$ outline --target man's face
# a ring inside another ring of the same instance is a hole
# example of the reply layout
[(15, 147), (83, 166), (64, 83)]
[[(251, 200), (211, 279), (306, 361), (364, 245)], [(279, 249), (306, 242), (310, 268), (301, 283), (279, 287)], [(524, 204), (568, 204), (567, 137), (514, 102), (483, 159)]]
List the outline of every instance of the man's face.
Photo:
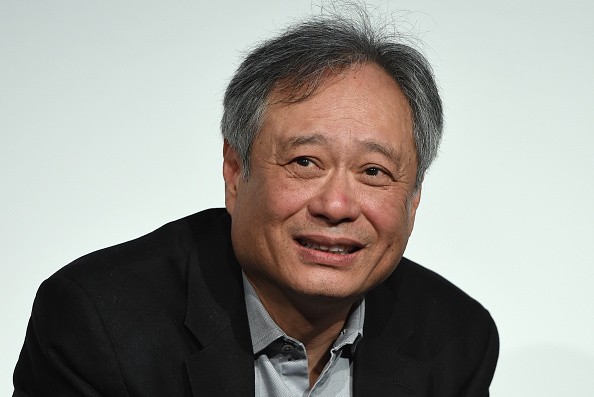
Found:
[(283, 298), (320, 301), (324, 298), (351, 302), (382, 281), (394, 270), (403, 253), (412, 229), (421, 192), (414, 190), (417, 164), (412, 131), (411, 111), (404, 95), (396, 83), (377, 65), (365, 64), (350, 68), (326, 80), (310, 98), (295, 104), (282, 103), (282, 96), (277, 92), (273, 93), (261, 130), (253, 142), (249, 178), (243, 179), (240, 161), (236, 151), (226, 144), (224, 150), (224, 176), (226, 184), (226, 207), (232, 218), (232, 240), (236, 255), (246, 274), (260, 295), (269, 299)]

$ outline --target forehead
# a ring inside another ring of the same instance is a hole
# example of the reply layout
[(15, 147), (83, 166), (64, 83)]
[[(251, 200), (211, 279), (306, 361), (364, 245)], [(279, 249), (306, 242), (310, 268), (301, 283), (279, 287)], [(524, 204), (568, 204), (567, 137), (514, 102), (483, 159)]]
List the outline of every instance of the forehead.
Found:
[(295, 102), (295, 90), (287, 90), (287, 85), (282, 85), (274, 90), (269, 97), (261, 131), (276, 138), (294, 140), (295, 136), (305, 133), (327, 135), (331, 138), (332, 133), (343, 135), (354, 135), (364, 140), (380, 137), (387, 140), (412, 139), (412, 117), (408, 100), (399, 86), (382, 68), (374, 64), (367, 63), (352, 66), (337, 73), (324, 75), (322, 80), (308, 96), (307, 87), (300, 92), (303, 99)]

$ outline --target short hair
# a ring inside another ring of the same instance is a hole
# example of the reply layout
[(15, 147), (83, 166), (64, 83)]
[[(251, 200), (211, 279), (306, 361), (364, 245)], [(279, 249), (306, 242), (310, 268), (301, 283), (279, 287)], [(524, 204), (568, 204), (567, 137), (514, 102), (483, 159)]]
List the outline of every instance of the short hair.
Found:
[(399, 85), (406, 97), (412, 112), (413, 130), (417, 161), (416, 188), (421, 186), (425, 173), (437, 155), (443, 127), (442, 105), (431, 67), (425, 57), (394, 32), (389, 33), (386, 26), (374, 29), (367, 14), (360, 12), (356, 19), (336, 15), (315, 17), (290, 27), (277, 37), (267, 40), (250, 52), (238, 68), (227, 88), (224, 98), (224, 111), (221, 123), (222, 136), (239, 154), (243, 167), (243, 176), (248, 179), (252, 144), (262, 125), (270, 94), (279, 87), (289, 103), (300, 102), (313, 94), (318, 86), (328, 77), (354, 65), (369, 63), (377, 64)]

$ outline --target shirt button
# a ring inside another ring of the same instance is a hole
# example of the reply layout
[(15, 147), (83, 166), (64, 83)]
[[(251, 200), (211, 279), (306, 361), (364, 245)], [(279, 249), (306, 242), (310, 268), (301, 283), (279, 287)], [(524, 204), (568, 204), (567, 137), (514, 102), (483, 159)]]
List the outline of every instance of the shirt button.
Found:
[(282, 351), (285, 352), (289, 352), (293, 350), (293, 346), (289, 344), (284, 344), (282, 347)]

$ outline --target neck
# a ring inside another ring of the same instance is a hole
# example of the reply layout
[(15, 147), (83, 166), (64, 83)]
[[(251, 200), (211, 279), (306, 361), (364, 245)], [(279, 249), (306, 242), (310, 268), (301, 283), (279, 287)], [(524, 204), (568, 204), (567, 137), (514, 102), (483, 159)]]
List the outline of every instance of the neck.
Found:
[(280, 292), (271, 294), (269, 289), (264, 294), (257, 284), (250, 281), (260, 300), (272, 319), (287, 335), (298, 340), (304, 344), (307, 353), (309, 381), (311, 387), (315, 383), (330, 357), (330, 348), (343, 328), (353, 304), (358, 299), (335, 299), (316, 297), (289, 296)]

